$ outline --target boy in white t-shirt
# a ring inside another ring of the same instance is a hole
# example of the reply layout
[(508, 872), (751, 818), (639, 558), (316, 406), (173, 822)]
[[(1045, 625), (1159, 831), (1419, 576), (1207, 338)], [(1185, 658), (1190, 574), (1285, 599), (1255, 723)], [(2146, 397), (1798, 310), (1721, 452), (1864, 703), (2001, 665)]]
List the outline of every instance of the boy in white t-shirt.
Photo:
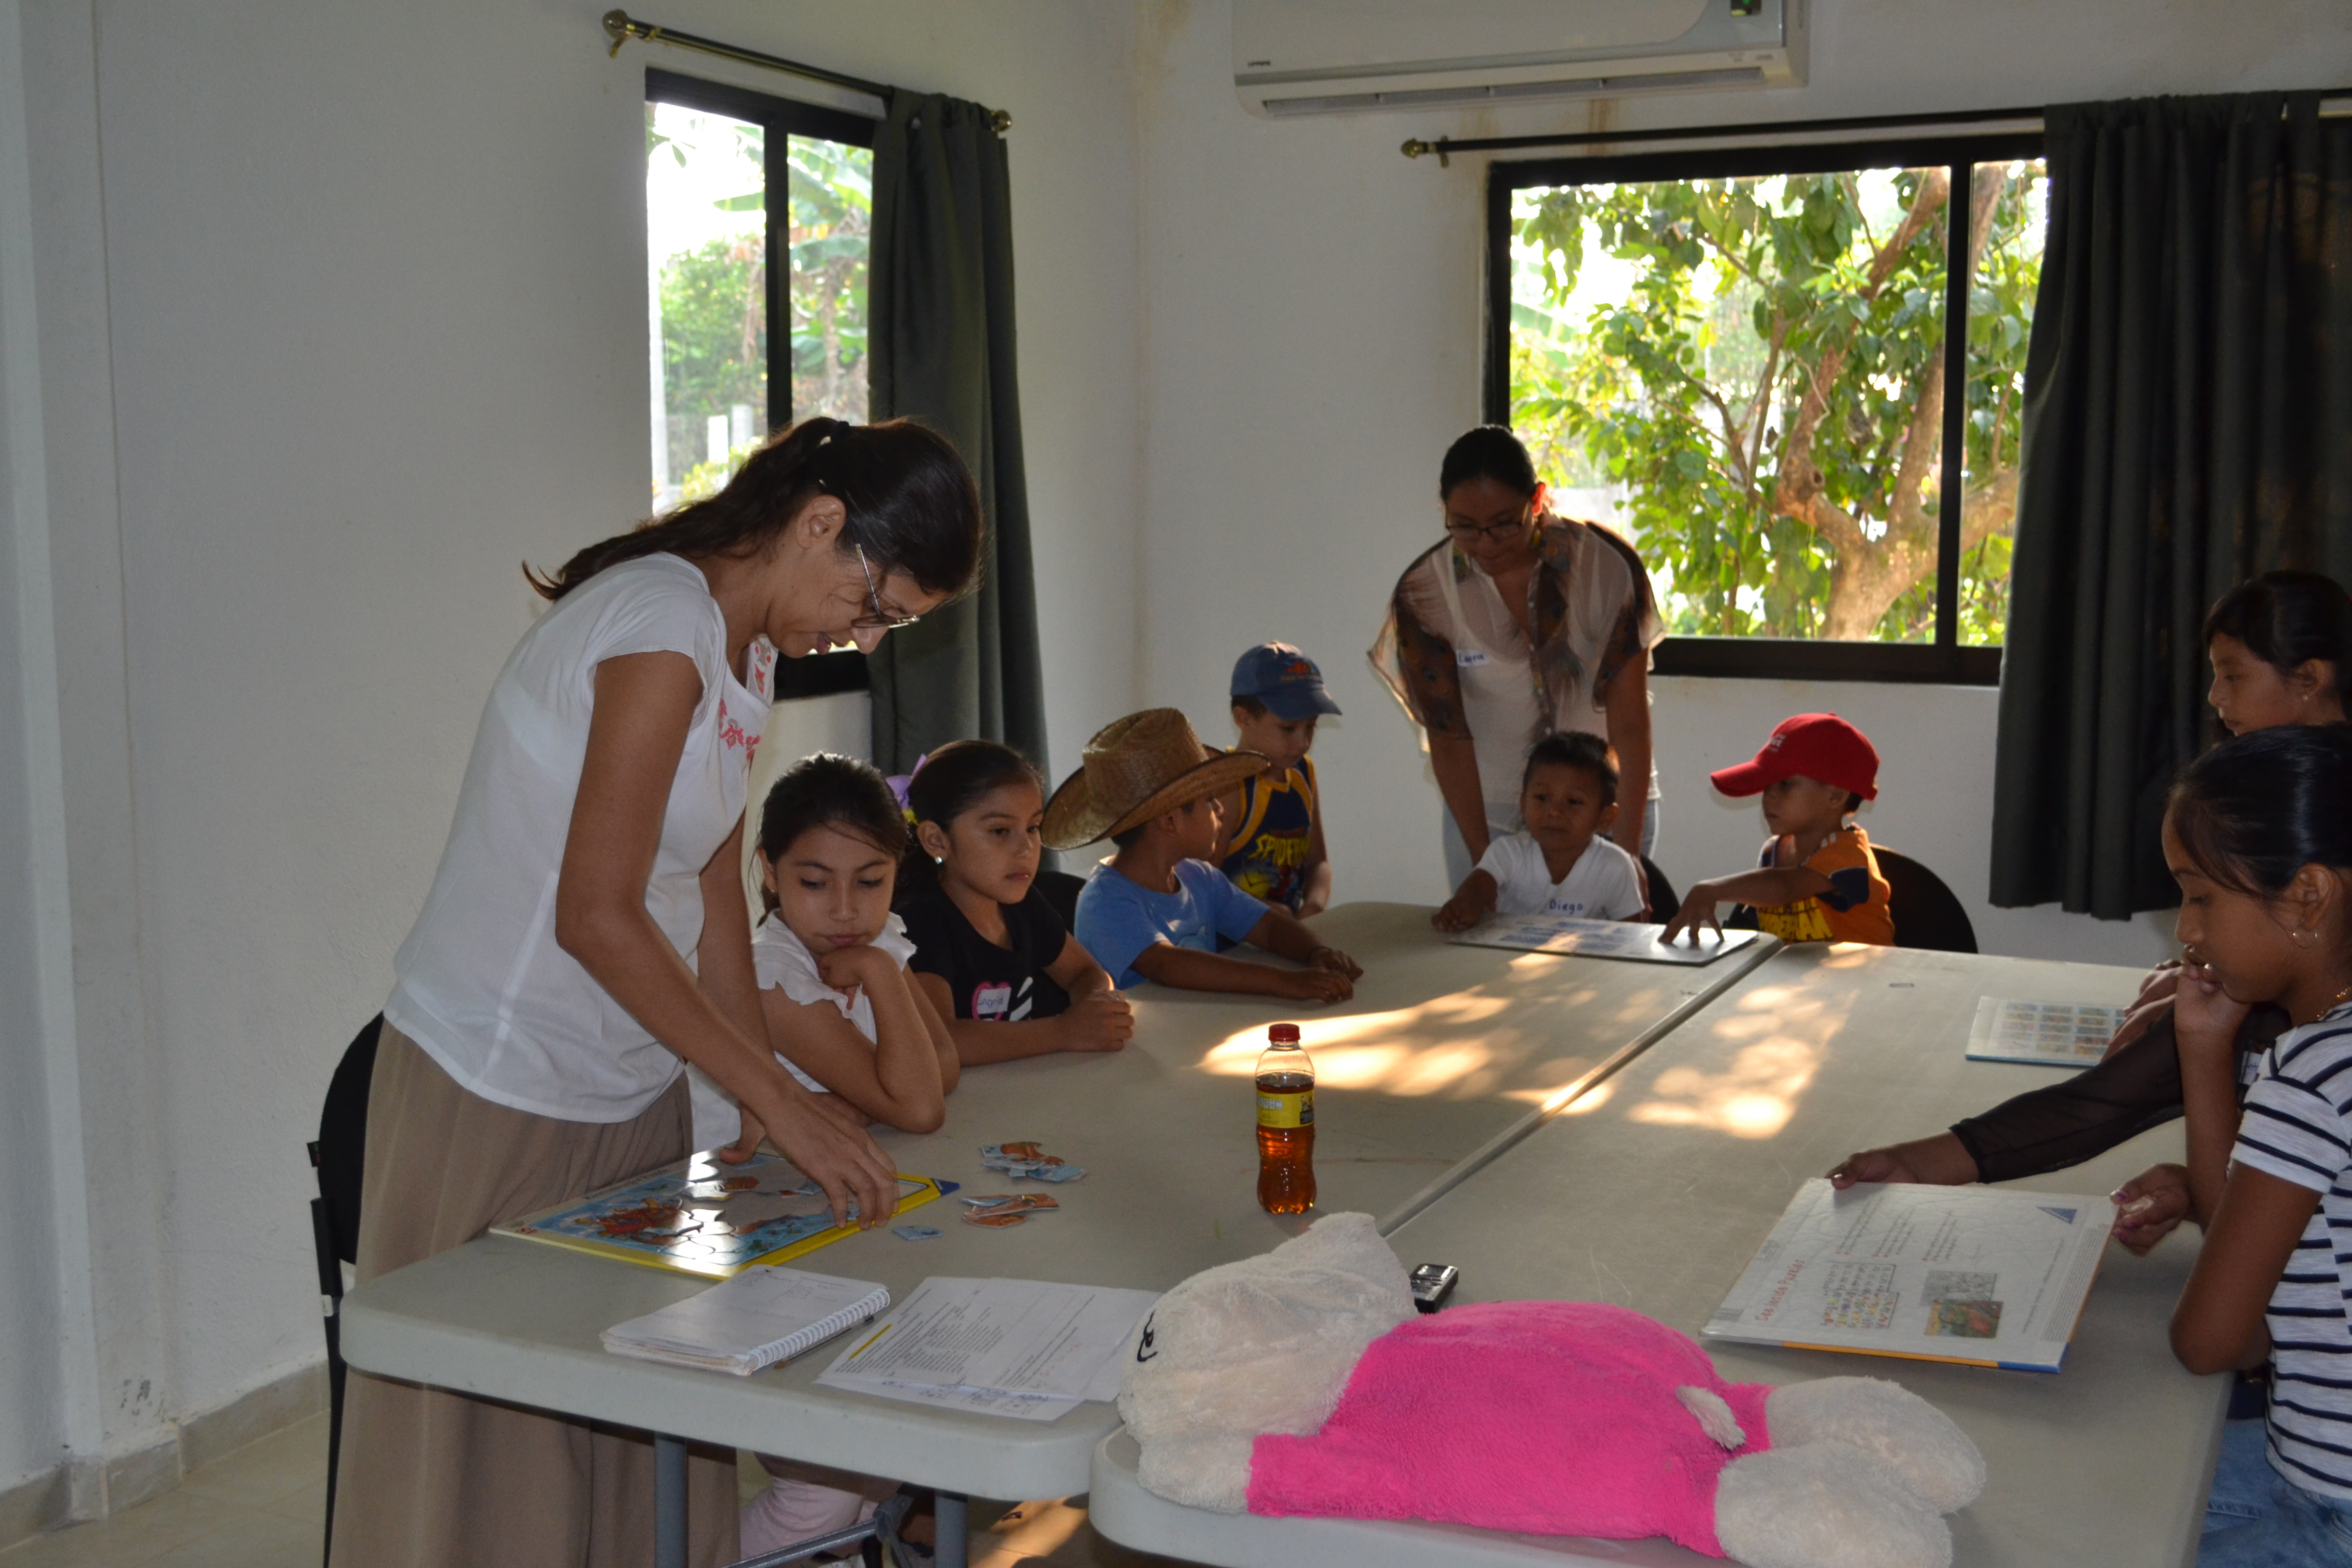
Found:
[(1480, 861), (1450, 900), (1432, 917), (1439, 931), (1465, 931), (1495, 911), (1507, 915), (1550, 914), (1596, 920), (1636, 920), (1647, 912), (1639, 862), (1605, 836), (1617, 816), (1618, 769), (1613, 752), (1601, 737), (1579, 731), (1549, 734), (1532, 749), (1524, 771), (1520, 804), (1524, 830), (1495, 837)]

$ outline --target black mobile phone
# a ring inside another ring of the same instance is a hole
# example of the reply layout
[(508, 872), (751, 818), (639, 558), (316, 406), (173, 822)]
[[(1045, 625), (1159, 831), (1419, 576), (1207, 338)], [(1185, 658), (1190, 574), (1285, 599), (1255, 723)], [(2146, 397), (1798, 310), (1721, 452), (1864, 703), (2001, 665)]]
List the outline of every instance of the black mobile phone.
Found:
[(1444, 1304), (1458, 1280), (1459, 1271), (1454, 1266), (1433, 1263), (1425, 1263), (1413, 1268), (1410, 1276), (1410, 1284), (1416, 1308), (1421, 1313), (1434, 1313)]

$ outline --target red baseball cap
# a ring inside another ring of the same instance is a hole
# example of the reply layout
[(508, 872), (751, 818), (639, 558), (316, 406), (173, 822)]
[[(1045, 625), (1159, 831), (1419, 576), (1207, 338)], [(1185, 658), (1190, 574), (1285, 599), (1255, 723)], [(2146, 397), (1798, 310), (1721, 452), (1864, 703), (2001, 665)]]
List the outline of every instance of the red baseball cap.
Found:
[(1773, 784), (1795, 775), (1811, 778), (1874, 800), (1878, 755), (1867, 738), (1854, 726), (1833, 714), (1802, 714), (1784, 721), (1752, 761), (1712, 773), (1709, 779), (1719, 793), (1734, 797), (1758, 795)]

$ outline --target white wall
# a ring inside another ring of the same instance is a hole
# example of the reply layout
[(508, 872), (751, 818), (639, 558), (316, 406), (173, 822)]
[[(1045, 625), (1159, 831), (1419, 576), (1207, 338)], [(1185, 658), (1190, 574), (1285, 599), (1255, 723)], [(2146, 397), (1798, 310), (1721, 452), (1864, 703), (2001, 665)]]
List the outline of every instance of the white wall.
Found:
[[(1442, 887), (1437, 797), (1408, 725), (1363, 663), (1389, 591), (1412, 555), (1436, 538), (1435, 472), (1446, 444), (1479, 418), (1484, 160), (1402, 159), (1403, 138), (1797, 119), (2352, 82), (2352, 31), (2326, 0), (2260, 0), (2218, 11), (2201, 3), (2043, 5), (2035, 0), (1863, 0), (1815, 5), (1811, 85), (1798, 90), (1267, 122), (1244, 112), (1232, 89), (1227, 5), (1148, 5), (1139, 69), (1145, 343), (1144, 697), (1184, 707), (1210, 738), (1229, 732), (1222, 682), (1242, 647), (1278, 636), (1320, 660), (1347, 716), (1318, 736), (1339, 896), (1432, 900)], [(1780, 717), (1834, 705), (1860, 716), (1889, 755), (1888, 799), (1873, 824), (1916, 848), (1962, 893), (1987, 948), (2137, 963), (2159, 946), (2149, 929), (2043, 911), (1991, 911), (1983, 901), (1994, 695), (1956, 688), (1818, 687), (1740, 681), (1661, 681), (1654, 711), (1664, 791), (1661, 863), (1680, 880), (1753, 856), (1753, 815), (1713, 801), (1704, 768), (1752, 752)], [(1898, 775), (1933, 791), (1903, 798)]]
[(20, 1217), (18, 1243), (0, 1264), (0, 1484), (91, 1456), (100, 1444), (86, 1194), (58, 1174), (82, 1163), (81, 1082), (76, 1047), (56, 604), (41, 388), (36, 255), (32, 241), (32, 136), (24, 100), (27, 70), (18, 5), (0, 0), (0, 929), (12, 934), (0, 952), (0, 1179)]
[[(25, 1300), (17, 1266), (48, 1285), (37, 1204), (0, 1267), (0, 1491), (56, 1462), (70, 1395), (105, 1399), (107, 1451), (123, 1455), (320, 1355), (302, 1151), (340, 1047), (388, 990), (390, 961), (433, 871), (481, 700), (533, 606), (516, 570), (626, 526), (646, 506), (643, 72), (701, 69), (696, 57), (635, 45), (608, 59), (596, 0), (364, 7), (239, 0), (196, 14), (110, 0), (23, 0), (29, 68), (7, 72), (2, 101), (29, 117), (42, 361), (20, 365), (48, 420), (60, 739), (25, 751), (17, 710), (1, 704), (0, 923), (16, 930), (29, 844), (17, 769), (65, 767), (71, 925), (27, 926), (75, 957), (90, 1157), (8, 1134), (6, 1158), (47, 1160), (55, 1184), (89, 1194), (100, 1257), (74, 1274), (104, 1300), (97, 1372), (68, 1378), (54, 1363), (56, 1310)], [(1038, 2), (1016, 26), (980, 0), (772, 5), (675, 0), (663, 21), (862, 75), (981, 99), (1011, 110), (1025, 416), (1053, 683), (1048, 724), (1064, 743), (1099, 709), (1127, 707), (1136, 482), (1132, 18), (1123, 7)], [(10, 1115), (40, 1115), (38, 1042), (10, 1017), (0, 1031)], [(11, 969), (0, 993), (29, 1007)]]

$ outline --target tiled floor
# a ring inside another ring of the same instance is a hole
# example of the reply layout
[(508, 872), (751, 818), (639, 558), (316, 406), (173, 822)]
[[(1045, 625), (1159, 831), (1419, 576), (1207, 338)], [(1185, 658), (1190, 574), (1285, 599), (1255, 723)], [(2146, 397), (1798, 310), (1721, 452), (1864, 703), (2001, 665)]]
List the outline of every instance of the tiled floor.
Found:
[[(104, 1521), (64, 1529), (0, 1552), (2, 1568), (320, 1568), (325, 1477), (325, 1417), (310, 1419), (251, 1445), (191, 1475), (179, 1489)], [(1133, 1553), (1103, 1540), (1087, 1526), (1083, 1509), (1060, 1500), (1021, 1503), (1008, 1509), (974, 1500), (970, 1543), (971, 1568), (1146, 1568), (1170, 1561)], [(742, 1482), (747, 1496), (765, 1482), (766, 1477), (747, 1460)]]
[(321, 1415), (242, 1448), (190, 1475), (178, 1489), (101, 1521), (74, 1526), (27, 1541), (0, 1553), (0, 1568), (134, 1568), (139, 1565), (175, 1568), (320, 1568), (324, 1497), (326, 1422)]

